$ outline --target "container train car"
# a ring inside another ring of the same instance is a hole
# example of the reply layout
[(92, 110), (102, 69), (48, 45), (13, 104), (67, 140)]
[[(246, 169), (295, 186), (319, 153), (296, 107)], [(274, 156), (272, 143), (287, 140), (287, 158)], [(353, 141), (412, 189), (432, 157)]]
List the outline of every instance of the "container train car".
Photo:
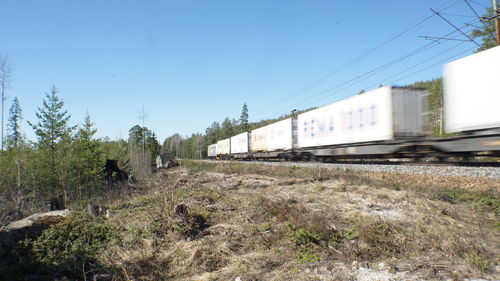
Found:
[(500, 84), (498, 80), (500, 77), (498, 68), (500, 64), (500, 46), (498, 46), (458, 60), (445, 65), (443, 78), (444, 123), (446, 132), (455, 135), (451, 137), (434, 140), (431, 144), (435, 151), (447, 155), (478, 156), (500, 156)]
[(344, 158), (407, 157), (417, 158), (432, 156), (440, 157), (453, 156), (500, 156), (500, 86), (497, 82), (498, 74), (495, 70), (500, 64), (500, 47), (496, 47), (447, 64), (444, 69), (444, 119), (446, 132), (455, 136), (444, 138), (426, 138), (425, 133), (427, 106), (427, 94), (425, 90), (403, 87), (386, 86), (321, 107), (257, 129), (237, 135), (209, 146), (209, 157), (223, 159), (305, 159), (331, 160)]
[(250, 132), (251, 140), (251, 149), (252, 157), (257, 159), (276, 158), (289, 152), (292, 151), (294, 141), (293, 140), (293, 122), (294, 118), (289, 118), (254, 130)]

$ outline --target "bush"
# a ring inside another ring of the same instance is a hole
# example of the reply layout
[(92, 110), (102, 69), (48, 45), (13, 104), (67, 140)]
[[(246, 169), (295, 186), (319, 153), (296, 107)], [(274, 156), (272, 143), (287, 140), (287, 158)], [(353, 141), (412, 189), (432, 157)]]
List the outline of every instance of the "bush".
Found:
[(313, 243), (317, 244), (319, 243), (321, 239), (317, 234), (313, 233), (308, 230), (303, 228), (299, 228), (290, 234), (293, 241), (296, 245), (305, 245), (309, 243)]
[(303, 263), (313, 263), (321, 261), (324, 258), (319, 253), (315, 253), (308, 250), (302, 250), (299, 256), (299, 261)]
[[(202, 211), (193, 209), (188, 211), (186, 206), (183, 203), (176, 206), (175, 210), (170, 210), (162, 205), (152, 212), (148, 229), (150, 233), (159, 238), (166, 238), (171, 233), (176, 233), (182, 238), (193, 239), (198, 238), (209, 225), (208, 214)], [(179, 206), (185, 207), (185, 212), (178, 212)]]
[(42, 233), (36, 240), (27, 242), (28, 246), (30, 246), (35, 256), (36, 261), (45, 264), (58, 266), (64, 271), (68, 271), (77, 274), (88, 265), (95, 265), (97, 256), (108, 248), (109, 244), (118, 242), (119, 238), (115, 229), (102, 218), (95, 217), (86, 213), (74, 213), (60, 223), (56, 224), (45, 230)]

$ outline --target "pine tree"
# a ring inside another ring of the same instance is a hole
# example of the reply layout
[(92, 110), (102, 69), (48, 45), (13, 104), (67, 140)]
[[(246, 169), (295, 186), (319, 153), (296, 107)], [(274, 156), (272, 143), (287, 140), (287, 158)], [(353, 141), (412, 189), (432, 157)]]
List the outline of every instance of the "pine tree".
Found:
[(129, 136), (128, 141), (133, 144), (142, 146), (143, 142), (143, 129), (141, 126), (137, 125), (134, 125), (129, 131)]
[(248, 113), (248, 108), (246, 103), (244, 103), (240, 117), (239, 123), (243, 131), (248, 131), (249, 129), (249, 125), (248, 120), (249, 116)]
[(225, 139), (235, 135), (235, 131), (234, 129), (233, 122), (228, 118), (230, 117), (226, 117), (222, 124), (221, 128), (222, 134), (222, 139)]
[(17, 97), (15, 97), (10, 108), (8, 122), (7, 126), (9, 131), (8, 138), (8, 146), (11, 147), (17, 148), (20, 144), (22, 137), (20, 130), (20, 124), (23, 118), (22, 115), (22, 110), (19, 101)]
[(206, 134), (206, 140), (207, 144), (213, 144), (217, 142), (221, 133), (221, 128), (219, 123), (214, 121), (211, 125), (211, 126), (207, 128), (205, 132)]
[[(482, 41), (480, 47), (475, 51), (478, 52), (497, 46), (496, 37), (496, 31), (495, 27), (494, 20), (483, 20), (483, 27), (474, 29), (471, 33), (471, 37), (475, 39), (479, 37)], [(487, 7), (485, 16), (483, 17), (487, 18), (491, 18), (494, 14), (493, 9)]]

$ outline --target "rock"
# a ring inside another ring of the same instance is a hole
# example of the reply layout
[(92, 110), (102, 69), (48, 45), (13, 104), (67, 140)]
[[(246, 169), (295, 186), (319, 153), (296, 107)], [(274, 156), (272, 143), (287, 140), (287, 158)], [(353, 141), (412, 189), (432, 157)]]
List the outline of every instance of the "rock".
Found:
[(65, 210), (49, 211), (50, 212), (37, 213), (26, 218), (12, 222), (0, 229), (0, 257), (6, 256), (17, 243), (19, 241), (28, 238), (32, 239), (40, 235), (42, 231), (48, 227), (61, 221), (69, 214), (69, 210)]
[(127, 172), (122, 170), (118, 167), (118, 160), (108, 159), (107, 159), (104, 167), (105, 175), (105, 179), (109, 182), (107, 183), (120, 181), (127, 180), (129, 177)]
[(161, 169), (162, 168), (166, 169), (175, 167), (179, 165), (179, 164), (175, 158), (175, 156), (171, 154), (167, 153), (163, 153), (163, 154), (157, 156), (156, 159), (156, 165), (157, 169)]

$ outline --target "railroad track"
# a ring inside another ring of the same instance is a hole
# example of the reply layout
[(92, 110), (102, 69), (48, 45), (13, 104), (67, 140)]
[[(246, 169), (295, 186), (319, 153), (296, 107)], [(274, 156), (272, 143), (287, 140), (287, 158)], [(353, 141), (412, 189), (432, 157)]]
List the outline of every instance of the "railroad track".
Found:
[(482, 178), (500, 178), (500, 164), (497, 162), (471, 162), (467, 161), (457, 162), (452, 161), (448, 162), (420, 162), (398, 161), (346, 161), (330, 163), (318, 162), (300, 162), (278, 161), (238, 161), (216, 160), (199, 160), (208, 163), (230, 163), (259, 164), (273, 166), (282, 166), (289, 167), (293, 166), (315, 168), (340, 169), (344, 170), (381, 172), (405, 174), (436, 175)]

